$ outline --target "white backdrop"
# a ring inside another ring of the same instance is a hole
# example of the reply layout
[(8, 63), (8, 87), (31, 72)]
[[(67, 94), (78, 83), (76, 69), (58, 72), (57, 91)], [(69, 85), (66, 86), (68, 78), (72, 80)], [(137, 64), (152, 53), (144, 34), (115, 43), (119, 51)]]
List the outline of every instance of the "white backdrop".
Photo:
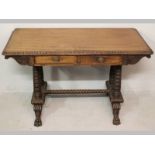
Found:
[[(53, 68), (49, 67), (45, 67), (44, 72), (45, 70), (45, 79), (49, 81), (50, 87), (55, 88), (101, 88), (105, 87), (104, 80), (108, 79), (108, 68), (104, 67), (73, 67), (63, 68), (65, 67), (57, 67)], [(109, 24), (111, 23), (89, 24), (84, 23), (82, 24), (68, 24), (70, 23), (65, 24), (59, 23), (52, 24), (38, 23), (34, 24), (30, 23), (9, 23), (5, 24), (1, 23), (0, 26), (0, 51), (2, 52), (6, 44), (11, 33), (15, 28), (24, 27), (132, 27), (137, 28), (146, 41), (155, 52), (155, 23), (118, 23)], [(140, 62), (135, 65), (123, 66), (123, 73), (122, 90), (131, 91), (137, 95), (141, 95), (140, 91), (145, 91), (145, 93), (155, 93), (155, 68), (154, 70), (155, 62), (155, 57), (153, 54), (151, 59), (143, 58)], [(32, 68), (28, 66), (24, 66), (24, 67), (20, 65), (12, 59), (5, 60), (1, 54), (0, 59), (0, 93), (7, 92), (28, 92), (32, 91)]]

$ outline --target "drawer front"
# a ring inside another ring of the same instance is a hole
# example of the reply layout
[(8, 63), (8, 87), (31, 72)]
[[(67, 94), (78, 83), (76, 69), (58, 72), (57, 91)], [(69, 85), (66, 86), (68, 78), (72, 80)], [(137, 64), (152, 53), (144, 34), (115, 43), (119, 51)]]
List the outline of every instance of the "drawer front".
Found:
[(59, 66), (66, 65), (119, 65), (123, 64), (123, 58), (120, 56), (36, 56), (35, 59), (35, 64), (38, 65), (55, 65), (57, 66), (61, 65)]
[(81, 65), (121, 65), (123, 62), (123, 58), (120, 56), (79, 56), (78, 61)]
[(77, 60), (77, 57), (75, 56), (36, 56), (35, 59), (35, 64), (46, 65), (51, 65), (49, 64), (54, 65), (54, 64), (57, 65), (61, 65), (65, 64), (63, 65), (68, 64), (76, 64)]

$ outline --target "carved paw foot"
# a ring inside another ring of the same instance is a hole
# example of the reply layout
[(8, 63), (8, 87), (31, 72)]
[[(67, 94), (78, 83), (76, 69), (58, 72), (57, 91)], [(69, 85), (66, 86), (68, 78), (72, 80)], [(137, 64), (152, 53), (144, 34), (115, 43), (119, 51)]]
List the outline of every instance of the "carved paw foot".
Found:
[(113, 120), (113, 124), (116, 125), (120, 125), (120, 121), (119, 117), (114, 117)]
[(33, 125), (38, 127), (42, 125), (41, 116), (42, 109), (42, 105), (37, 104), (39, 105), (34, 105), (34, 109), (36, 118), (34, 123), (35, 124)]
[(42, 121), (40, 119), (36, 119), (34, 123), (34, 127), (35, 126), (37, 127), (42, 126)]
[(119, 125), (120, 124), (119, 113), (120, 107), (120, 103), (112, 103), (113, 113), (113, 124), (115, 125)]

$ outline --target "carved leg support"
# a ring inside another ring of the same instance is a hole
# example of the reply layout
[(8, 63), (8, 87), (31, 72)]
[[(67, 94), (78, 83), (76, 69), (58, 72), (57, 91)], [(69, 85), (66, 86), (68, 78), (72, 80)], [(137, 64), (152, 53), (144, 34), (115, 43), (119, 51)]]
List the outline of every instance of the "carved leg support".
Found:
[(42, 105), (40, 104), (36, 105), (38, 104), (34, 104), (34, 107), (33, 108), (35, 112), (35, 116), (36, 118), (34, 122), (34, 126), (41, 126), (42, 125), (41, 116), (42, 109)]
[(41, 126), (42, 124), (41, 118), (42, 106), (43, 105), (45, 100), (45, 96), (43, 92), (43, 90), (45, 83), (43, 77), (43, 68), (40, 66), (33, 66), (33, 84), (34, 88), (33, 91), (33, 95), (31, 103), (33, 104), (36, 118), (34, 124), (34, 126)]
[[(62, 91), (56, 90), (46, 90), (47, 84), (44, 80), (43, 73), (43, 68), (40, 66), (33, 66), (33, 83), (34, 89), (31, 103), (33, 104), (36, 118), (35, 119), (34, 125), (37, 126), (41, 126), (42, 124), (41, 117), (42, 107), (45, 101), (45, 95), (48, 94), (54, 93), (59, 94), (63, 94), (72, 92), (77, 93), (81, 92), (81, 90), (65, 90), (67, 91), (61, 90)], [(111, 66), (110, 71), (110, 76), (109, 81), (106, 82), (107, 88), (107, 90), (94, 90), (93, 93), (101, 93), (105, 92), (109, 97), (112, 105), (113, 113), (113, 124), (115, 125), (119, 125), (120, 123), (119, 115), (120, 105), (123, 101), (122, 95), (121, 92), (121, 66)], [(89, 92), (92, 92), (92, 90), (86, 91), (88, 90), (83, 90), (82, 92), (86, 94)]]
[(113, 102), (112, 104), (113, 114), (113, 124), (115, 125), (119, 125), (120, 123), (119, 113), (120, 107), (120, 103), (118, 102), (119, 103), (115, 102), (117, 103)]
[(109, 95), (112, 106), (113, 114), (113, 123), (114, 125), (118, 125), (120, 124), (119, 113), (120, 107), (120, 103), (124, 102), (123, 101), (123, 98), (121, 92), (121, 71), (122, 67), (120, 66), (111, 66), (110, 71), (110, 75), (109, 82), (106, 82), (107, 86), (109, 90)]

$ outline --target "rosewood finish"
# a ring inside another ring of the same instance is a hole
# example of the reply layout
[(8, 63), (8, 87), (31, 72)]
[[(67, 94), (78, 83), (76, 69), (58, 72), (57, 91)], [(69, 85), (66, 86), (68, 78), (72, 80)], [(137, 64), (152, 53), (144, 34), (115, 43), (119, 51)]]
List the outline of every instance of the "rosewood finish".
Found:
[[(130, 28), (22, 28), (14, 30), (3, 52), (6, 58), (14, 58), (19, 64), (24, 65), (28, 65), (33, 67), (33, 94), (31, 103), (33, 104), (35, 115), (35, 119), (34, 126), (42, 126), (41, 116), (42, 108), (45, 101), (46, 95), (50, 94), (54, 96), (62, 96), (75, 95), (79, 96), (84, 95), (94, 95), (109, 96), (112, 107), (113, 115), (113, 124), (118, 125), (120, 124), (119, 113), (121, 105), (124, 101), (121, 93), (121, 81), (122, 65), (135, 64), (144, 57), (150, 57), (153, 53), (151, 49), (144, 40), (136, 29)], [(81, 66), (81, 67), (86, 65), (95, 66), (110, 66), (109, 80), (106, 83), (107, 89), (93, 89), (71, 90), (47, 90), (47, 82), (44, 81), (43, 66)]]

